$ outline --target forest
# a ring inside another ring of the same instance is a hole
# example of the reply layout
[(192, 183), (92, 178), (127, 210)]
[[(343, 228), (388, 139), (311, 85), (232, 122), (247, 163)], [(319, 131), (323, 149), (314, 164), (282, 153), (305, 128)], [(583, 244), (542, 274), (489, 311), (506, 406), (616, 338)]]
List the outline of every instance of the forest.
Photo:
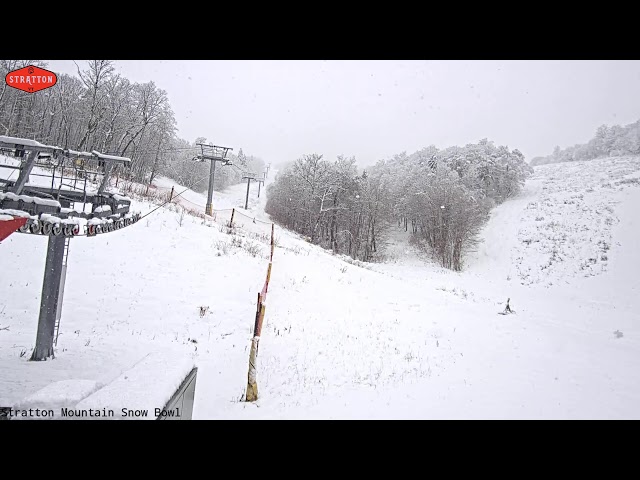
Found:
[(441, 150), (431, 146), (411, 154), (401, 153), (361, 171), (357, 168), (355, 158), (338, 157), (333, 163), (318, 154), (305, 155), (279, 172), (273, 184), (268, 187), (266, 210), (276, 222), (305, 236), (310, 242), (361, 261), (375, 261), (383, 258), (385, 234), (393, 223), (410, 233), (413, 242), (428, 253), (444, 267), (458, 271), (464, 267), (464, 255), (477, 243), (477, 236), (491, 209), (519, 192), (527, 177), (534, 170), (526, 163), (522, 153), (483, 139), (475, 144)]

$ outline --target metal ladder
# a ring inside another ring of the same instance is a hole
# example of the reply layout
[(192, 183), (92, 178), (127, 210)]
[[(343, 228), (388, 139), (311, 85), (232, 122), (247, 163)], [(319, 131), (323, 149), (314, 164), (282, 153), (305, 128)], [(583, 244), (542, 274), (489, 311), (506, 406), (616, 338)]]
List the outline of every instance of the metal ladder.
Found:
[[(61, 316), (62, 302), (63, 304), (64, 288), (66, 279), (66, 275), (68, 260), (70, 241), (71, 237), (65, 237), (64, 244), (64, 249), (61, 275), (56, 316), (54, 335), (55, 337), (54, 343), (57, 346)], [(70, 208), (74, 208), (74, 203), (72, 203)]]

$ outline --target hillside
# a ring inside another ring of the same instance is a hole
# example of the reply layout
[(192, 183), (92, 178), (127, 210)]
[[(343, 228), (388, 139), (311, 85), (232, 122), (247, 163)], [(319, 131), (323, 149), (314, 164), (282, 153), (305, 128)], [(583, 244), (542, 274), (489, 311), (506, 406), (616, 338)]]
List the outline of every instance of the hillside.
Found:
[[(16, 233), (0, 244), (0, 329), (0, 381), (0, 405), (14, 405), (54, 380), (86, 380), (106, 384), (150, 352), (169, 352), (192, 356), (199, 368), (193, 417), (197, 418), (640, 418), (640, 386), (636, 373), (640, 367), (639, 282), (636, 275), (640, 262), (635, 243), (640, 229), (634, 208), (640, 201), (640, 157), (624, 157), (539, 166), (519, 196), (496, 207), (482, 233), (483, 242), (460, 273), (439, 268), (408, 244), (405, 232), (393, 230), (387, 263), (365, 264), (334, 255), (276, 226), (277, 241), (258, 363), (259, 401), (252, 405), (239, 401), (244, 392), (256, 295), (262, 286), (267, 265), (265, 189), (257, 199), (257, 185), (251, 186), (249, 211), (237, 210), (239, 226), (234, 234), (225, 233), (226, 211), (213, 221), (187, 216), (182, 219), (174, 206), (161, 208), (130, 228), (97, 237), (72, 239), (60, 336), (54, 361), (31, 363), (26, 360), (35, 338), (46, 245), (45, 239)], [(246, 183), (214, 195), (214, 208), (222, 210), (244, 206)], [(207, 196), (187, 191), (179, 204), (203, 208)], [(168, 179), (158, 179), (157, 188), (183, 190)], [(156, 206), (136, 201), (134, 207), (144, 215)], [(500, 316), (508, 297), (516, 315)], [(199, 316), (200, 306), (210, 307), (204, 317)]]
[(535, 157), (530, 162), (530, 166), (538, 166), (548, 164), (591, 160), (599, 158), (605, 158), (618, 157), (627, 155), (634, 156), (640, 155), (640, 120), (626, 125), (600, 125), (593, 136), (586, 144), (578, 144), (562, 149), (557, 145), (551, 155)]

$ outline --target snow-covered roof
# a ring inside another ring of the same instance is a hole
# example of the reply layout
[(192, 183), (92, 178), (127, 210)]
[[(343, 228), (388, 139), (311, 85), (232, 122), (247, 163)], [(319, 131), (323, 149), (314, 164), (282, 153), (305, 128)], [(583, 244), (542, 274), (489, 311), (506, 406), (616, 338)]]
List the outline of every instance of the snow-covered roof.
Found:
[(104, 161), (112, 161), (116, 162), (129, 163), (131, 162), (130, 158), (104, 154), (94, 150), (91, 152), (81, 151), (77, 151), (70, 149), (63, 149), (62, 147), (56, 146), (46, 145), (34, 140), (23, 138), (0, 135), (0, 146), (7, 146), (12, 148), (16, 145), (20, 145), (26, 147), (32, 147), (42, 151), (42, 150), (61, 151), (67, 156), (90, 158), (97, 158)]
[(42, 148), (43, 149), (61, 149), (60, 147), (56, 147), (43, 144), (34, 140), (22, 138), (6, 136), (0, 135), (0, 143), (4, 143), (9, 144), (12, 146), (17, 145)]
[(100, 152), (93, 150), (91, 153), (95, 156), (102, 160), (120, 162), (128, 163), (131, 162), (130, 158), (110, 155), (100, 153)]

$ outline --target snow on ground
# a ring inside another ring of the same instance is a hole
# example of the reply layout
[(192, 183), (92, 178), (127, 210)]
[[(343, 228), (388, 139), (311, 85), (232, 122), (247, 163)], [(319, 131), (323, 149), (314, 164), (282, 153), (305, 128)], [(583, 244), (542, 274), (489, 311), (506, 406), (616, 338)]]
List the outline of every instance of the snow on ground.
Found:
[(112, 418), (122, 418), (122, 412), (130, 411), (148, 414), (141, 418), (149, 420), (155, 419), (159, 415), (150, 413), (163, 408), (171, 398), (194, 367), (194, 361), (183, 355), (175, 356), (162, 351), (148, 354), (133, 366), (107, 385), (91, 395), (84, 398), (73, 408), (78, 411), (107, 409), (119, 413)]
[[(48, 384), (48, 385), (25, 398), (16, 405), (16, 410), (41, 409), (52, 409), (54, 412), (53, 418), (60, 415), (60, 409), (80, 401), (96, 391), (102, 386), (99, 383), (91, 380), (72, 379), (70, 380), (62, 380)], [(22, 418), (18, 415), (16, 418)]]
[[(264, 221), (268, 221), (268, 217), (264, 212), (264, 206), (266, 203), (266, 197), (265, 184), (260, 187), (260, 197), (258, 197), (258, 184), (252, 181), (249, 188), (250, 192), (247, 211), (244, 209), (246, 197), (247, 184), (243, 183), (230, 186), (222, 192), (214, 191), (212, 202), (214, 211), (218, 211), (222, 214), (230, 211), (234, 208), (241, 212), (260, 219)], [(186, 208), (204, 212), (207, 201), (207, 192), (196, 192), (185, 187), (166, 177), (159, 177), (154, 182), (157, 190), (163, 193), (168, 193), (174, 187), (174, 196), (176, 196), (176, 202)], [(267, 185), (275, 176), (275, 172), (266, 183)]]
[[(493, 222), (496, 227), (491, 229), (486, 243), (481, 249), (477, 266), (492, 270), (500, 265), (516, 281), (526, 285), (543, 284), (550, 286), (557, 282), (568, 282), (569, 278), (594, 276), (607, 271), (610, 250), (612, 246), (612, 229), (620, 222), (614, 210), (621, 200), (620, 193), (639, 180), (639, 163), (637, 158), (624, 157), (599, 160), (595, 172), (593, 162), (578, 162), (538, 167), (523, 196), (496, 212)], [(517, 225), (517, 238), (504, 234), (511, 224)], [(504, 250), (496, 245), (501, 245), (510, 251), (510, 256), (500, 255)]]
[[(251, 184), (250, 211), (236, 210), (238, 227), (231, 235), (224, 226), (226, 211), (214, 222), (180, 215), (173, 206), (164, 207), (131, 227), (97, 237), (72, 240), (60, 336), (55, 361), (27, 362), (35, 339), (46, 239), (14, 233), (0, 247), (0, 330), (0, 374), (0, 405), (14, 405), (54, 381), (75, 380), (107, 385), (151, 352), (168, 352), (190, 358), (199, 366), (193, 418), (640, 418), (640, 386), (635, 372), (640, 369), (637, 274), (640, 259), (635, 244), (639, 228), (635, 206), (640, 200), (639, 159), (625, 158), (540, 166), (522, 194), (495, 209), (483, 233), (484, 240), (461, 274), (439, 268), (408, 244), (406, 233), (395, 227), (391, 232), (387, 263), (364, 265), (333, 255), (279, 228), (258, 361), (259, 401), (252, 405), (239, 401), (246, 386), (249, 348), (257, 294), (263, 284), (268, 262), (268, 218), (264, 213), (265, 189), (257, 199), (257, 184)], [(214, 195), (214, 210), (244, 206), (245, 183)], [(184, 198), (204, 208), (207, 196), (188, 191)], [(133, 207), (144, 215), (155, 206), (135, 201)], [(158, 179), (159, 188), (183, 190), (167, 179)], [(516, 315), (500, 316), (508, 296)], [(199, 313), (201, 305), (209, 307), (203, 318)]]

